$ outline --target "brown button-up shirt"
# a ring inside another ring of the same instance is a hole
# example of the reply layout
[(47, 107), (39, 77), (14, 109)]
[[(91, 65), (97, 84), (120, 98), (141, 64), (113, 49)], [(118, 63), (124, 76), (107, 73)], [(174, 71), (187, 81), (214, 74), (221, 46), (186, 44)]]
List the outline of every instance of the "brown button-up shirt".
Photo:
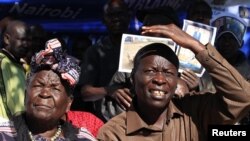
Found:
[(162, 126), (150, 125), (144, 122), (142, 118), (138, 114), (133, 106), (128, 111), (124, 112), (110, 120), (100, 129), (98, 134), (97, 139), (103, 141), (200, 141), (207, 140), (207, 127), (211, 124), (233, 124), (245, 115), (250, 109), (250, 84), (218, 53), (214, 47), (208, 44), (206, 50), (199, 53), (196, 57), (207, 70), (212, 77), (217, 90), (217, 94), (205, 93), (207, 94), (191, 93), (182, 98), (173, 98), (170, 102), (167, 108), (166, 120), (162, 121)]

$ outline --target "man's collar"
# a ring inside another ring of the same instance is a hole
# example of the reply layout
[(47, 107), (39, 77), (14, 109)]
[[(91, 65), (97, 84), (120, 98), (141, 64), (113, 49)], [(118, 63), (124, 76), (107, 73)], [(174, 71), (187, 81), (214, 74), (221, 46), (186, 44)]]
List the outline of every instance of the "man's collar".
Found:
[[(127, 125), (126, 134), (130, 134), (141, 129), (146, 128), (155, 131), (163, 131), (163, 125), (162, 128), (157, 127), (153, 125), (149, 125), (146, 123), (145, 123), (136, 110), (133, 105), (132, 105), (126, 113), (127, 118), (126, 119), (126, 123)], [(172, 117), (173, 118), (178, 117), (183, 115), (183, 114), (175, 105), (171, 100), (168, 107), (167, 115), (166, 116), (166, 120), (163, 121), (166, 121), (168, 123)], [(164, 122), (161, 124), (165, 124)]]
[(176, 117), (177, 116), (183, 116), (183, 114), (180, 110), (180, 109), (176, 107), (175, 103), (173, 102), (173, 98), (169, 103), (168, 109), (166, 117), (167, 118), (166, 122), (168, 123), (170, 120), (171, 119)]

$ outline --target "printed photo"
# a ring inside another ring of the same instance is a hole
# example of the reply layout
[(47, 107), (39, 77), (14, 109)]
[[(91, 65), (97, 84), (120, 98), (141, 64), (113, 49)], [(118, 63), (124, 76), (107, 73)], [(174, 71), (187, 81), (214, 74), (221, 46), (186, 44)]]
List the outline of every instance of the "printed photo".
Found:
[[(184, 20), (183, 30), (190, 35), (201, 42), (203, 44), (211, 43), (213, 45), (215, 40), (217, 28), (215, 27), (209, 26), (205, 24), (195, 22), (187, 20)], [(190, 69), (194, 71), (198, 77), (201, 77), (203, 74), (205, 70), (199, 62), (195, 57), (195, 54), (188, 49), (184, 48), (180, 47), (182, 46), (177, 46), (177, 50), (176, 50), (180, 63), (180, 67), (179, 72), (181, 72), (185, 69)]]
[(118, 71), (123, 72), (131, 72), (133, 65), (133, 59), (138, 50), (144, 46), (151, 43), (163, 43), (167, 45), (168, 45), (174, 52), (176, 47), (175, 42), (174, 43), (171, 39), (165, 38), (153, 37), (137, 35), (129, 34), (123, 34), (121, 44), (120, 56), (119, 63), (119, 67)]

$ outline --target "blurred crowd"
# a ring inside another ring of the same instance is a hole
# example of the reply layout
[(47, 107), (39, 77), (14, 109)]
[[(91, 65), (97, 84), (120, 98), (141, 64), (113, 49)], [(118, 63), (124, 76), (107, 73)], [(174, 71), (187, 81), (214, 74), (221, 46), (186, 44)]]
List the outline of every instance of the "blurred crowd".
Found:
[[(163, 7), (133, 11), (129, 9), (123, 0), (108, 0), (103, 9), (103, 23), (106, 27), (106, 35), (94, 36), (80, 33), (74, 34), (65, 34), (47, 32), (41, 24), (31, 24), (11, 15), (4, 17), (0, 22), (1, 47), (0, 58), (0, 121), (6, 122), (13, 121), (19, 140), (24, 140), (28, 138), (32, 140), (46, 139), (59, 141), (69, 139), (75, 140), (83, 138), (87, 140), (128, 140), (130, 136), (134, 139), (142, 140), (148, 137), (155, 140), (193, 140), (206, 140), (203, 135), (207, 132), (200, 128), (209, 123), (246, 125), (250, 125), (250, 95), (246, 88), (250, 77), (250, 65), (246, 56), (241, 50), (244, 42), (240, 40), (230, 28), (225, 28), (227, 23), (219, 28), (218, 26), (213, 49), (209, 43), (202, 45), (195, 39), (181, 31), (182, 27), (182, 22), (176, 11), (170, 7)], [(131, 73), (118, 71), (121, 47), (121, 41), (123, 33), (140, 35), (152, 37), (169, 38), (194, 52), (206, 69), (203, 75), (199, 77), (196, 73), (188, 68), (178, 71), (179, 63), (170, 50), (161, 49), (161, 44), (150, 45), (139, 51), (136, 57), (133, 61), (134, 67)], [(186, 11), (185, 19), (211, 27), (212, 9), (209, 4), (201, 0), (197, 0), (192, 3)], [(142, 26), (136, 33), (129, 30), (130, 22), (135, 17)], [(212, 53), (211, 57), (203, 53), (204, 58), (208, 56), (209, 63), (204, 63), (206, 59), (200, 59), (201, 46), (207, 49), (207, 54)], [(163, 87), (170, 87), (168, 91), (171, 95), (172, 100), (163, 97)], [(49, 116), (42, 111), (50, 108), (49, 104), (58, 108)], [(72, 135), (69, 129), (81, 129), (76, 137)], [(46, 64), (52, 68), (43, 67), (39, 69), (32, 64)], [(36, 99), (50, 99), (55, 99), (46, 103)], [(167, 135), (170, 130), (175, 130), (175, 136)], [(168, 82), (163, 82), (161, 76), (163, 72)], [(65, 66), (69, 72), (76, 71), (72, 74), (63, 72)], [(205, 113), (209, 110), (214, 117), (210, 119), (210, 115)], [(149, 70), (147, 64), (156, 65)], [(5, 124), (0, 124), (0, 133), (3, 125), (5, 129)], [(193, 137), (187, 136), (187, 129)], [(160, 60), (159, 56), (164, 58), (169, 61)], [(20, 128), (23, 123), (28, 128)], [(153, 75), (152, 82), (147, 82)], [(174, 118), (184, 117), (178, 121)], [(156, 100), (164, 102), (158, 104)], [(14, 132), (11, 128), (7, 132)], [(11, 136), (4, 139), (11, 140)], [(68, 80), (66, 85), (63, 79)], [(16, 122), (17, 119), (25, 122)], [(173, 29), (173, 34), (168, 31)], [(144, 90), (147, 85), (149, 90)], [(152, 85), (158, 85), (155, 89)], [(216, 53), (213, 57), (214, 49)], [(224, 101), (219, 101), (220, 97)], [(155, 48), (156, 52), (152, 52)], [(64, 60), (60, 60), (65, 56)], [(189, 124), (184, 122), (192, 122)], [(164, 134), (159, 138), (160, 134)]]

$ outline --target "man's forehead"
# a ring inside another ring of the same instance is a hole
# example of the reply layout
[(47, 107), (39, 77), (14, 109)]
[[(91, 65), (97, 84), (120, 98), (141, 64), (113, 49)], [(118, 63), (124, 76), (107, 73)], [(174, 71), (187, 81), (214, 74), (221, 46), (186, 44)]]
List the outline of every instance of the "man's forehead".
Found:
[(18, 26), (17, 28), (16, 26), (16, 32), (19, 34), (25, 33), (27, 29), (26, 28), (22, 26)]

